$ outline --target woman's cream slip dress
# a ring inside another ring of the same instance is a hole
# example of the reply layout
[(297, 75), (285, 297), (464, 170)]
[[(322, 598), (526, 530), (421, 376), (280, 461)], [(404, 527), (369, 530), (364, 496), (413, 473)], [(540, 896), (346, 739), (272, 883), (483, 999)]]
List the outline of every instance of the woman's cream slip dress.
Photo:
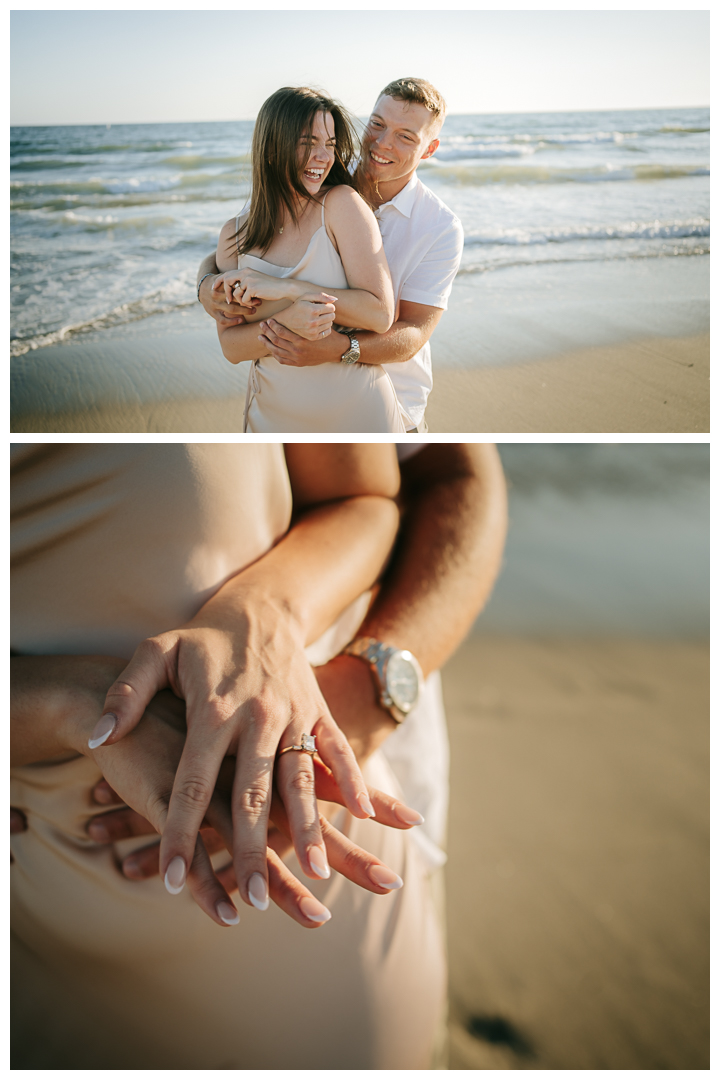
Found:
[[(442, 1026), (445, 996), (445, 965), (442, 933), (432, 897), (430, 863), (414, 836), (339, 812), (335, 825), (402, 875), (404, 888), (384, 896), (370, 894), (334, 871), (328, 881), (307, 881), (311, 890), (332, 911), (333, 919), (317, 931), (301, 928), (273, 904), (263, 913), (237, 901), (241, 923), (227, 929), (214, 924), (195, 904), (188, 890), (170, 896), (159, 878), (133, 883), (119, 872), (119, 859), (150, 841), (145, 837), (105, 846), (89, 839), (85, 824), (98, 810), (89, 796), (101, 773), (89, 758), (79, 757), (62, 764), (39, 764), (13, 769), (10, 801), (27, 815), (28, 831), (12, 837), (13, 1009), (13, 1068), (24, 1069), (423, 1069), (431, 1066), (434, 1039)], [(273, 547), (290, 526), (291, 491), (282, 448), (276, 444), (130, 444), (15, 446), (13, 451), (12, 644), (19, 653), (129, 656), (145, 637), (181, 625), (231, 576)], [(325, 662), (351, 640), (368, 606), (364, 595), (307, 651), (314, 664)], [(368, 783), (400, 796), (402, 789), (381, 750), (364, 767)], [(303, 881), (295, 856), (288, 856), (288, 866)]]
[[(284, 366), (271, 355), (252, 362), (248, 380), (243, 430), (252, 433), (341, 432), (406, 433), (393, 384), (381, 365), (330, 363), (305, 367)], [(248, 267), (277, 278), (297, 278), (328, 289), (348, 287), (343, 264), (325, 228), (325, 197), (322, 201), (322, 224), (314, 234), (301, 260), (293, 267), (282, 267), (247, 253), (238, 257), (238, 269)], [(235, 222), (238, 230), (242, 219), (239, 215)], [(261, 309), (253, 321), (263, 318)]]

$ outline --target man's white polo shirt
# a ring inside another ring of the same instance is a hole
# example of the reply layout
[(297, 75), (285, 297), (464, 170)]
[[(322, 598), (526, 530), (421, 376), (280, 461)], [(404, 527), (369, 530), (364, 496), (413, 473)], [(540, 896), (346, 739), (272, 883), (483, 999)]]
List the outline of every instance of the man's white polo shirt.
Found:
[[(396, 307), (400, 299), (446, 310), (454, 278), (459, 266), (463, 245), (463, 231), (460, 221), (444, 203), (420, 181), (415, 172), (410, 181), (393, 199), (375, 210), (392, 278)], [(388, 363), (383, 365), (394, 384), (407, 429), (421, 424), (432, 384), (430, 345), (428, 341), (414, 357), (402, 363)]]

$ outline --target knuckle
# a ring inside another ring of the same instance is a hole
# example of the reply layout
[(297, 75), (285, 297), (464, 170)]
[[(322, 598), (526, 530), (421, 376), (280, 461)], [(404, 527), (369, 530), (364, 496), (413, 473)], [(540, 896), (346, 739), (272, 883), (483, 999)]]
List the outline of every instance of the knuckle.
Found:
[(267, 848), (252, 844), (244, 847), (238, 854), (235, 861), (239, 864), (256, 866), (259, 864), (265, 865), (267, 858)]
[(349, 768), (356, 771), (359, 769), (355, 755), (350, 745), (343, 738), (333, 748), (333, 755), (336, 761)]
[(159, 661), (164, 660), (168, 645), (167, 639), (163, 636), (158, 636), (145, 639), (138, 647), (135, 655), (143, 660), (154, 661)]
[(314, 776), (304, 768), (302, 768), (292, 773), (287, 780), (287, 788), (292, 793), (300, 795), (314, 795)]
[(247, 786), (240, 795), (238, 801), (239, 807), (242, 812), (252, 817), (258, 817), (263, 811), (267, 804), (269, 795), (269, 784), (258, 781)]
[(211, 793), (211, 787), (206, 778), (199, 776), (189, 776), (183, 778), (173, 792), (173, 800), (178, 802), (184, 809), (193, 810), (204, 809), (209, 801)]
[(216, 731), (221, 729), (236, 715), (236, 708), (234, 704), (226, 698), (214, 698), (207, 702), (204, 711), (204, 722), (212, 729)]
[(151, 824), (160, 831), (161, 831), (167, 817), (171, 794), (170, 790), (161, 790), (151, 794), (147, 799), (144, 815)]

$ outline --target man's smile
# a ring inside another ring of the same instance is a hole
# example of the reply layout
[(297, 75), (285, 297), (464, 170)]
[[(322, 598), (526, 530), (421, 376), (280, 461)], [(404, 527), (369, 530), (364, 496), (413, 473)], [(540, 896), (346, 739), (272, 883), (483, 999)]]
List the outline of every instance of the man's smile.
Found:
[(369, 154), (372, 160), (380, 164), (391, 164), (392, 160), (381, 157), (371, 150), (370, 150)]

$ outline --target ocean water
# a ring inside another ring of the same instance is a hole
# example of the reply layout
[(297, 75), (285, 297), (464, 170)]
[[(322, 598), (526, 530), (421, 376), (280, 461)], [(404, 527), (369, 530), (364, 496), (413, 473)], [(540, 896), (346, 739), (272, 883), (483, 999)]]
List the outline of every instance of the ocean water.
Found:
[(509, 530), (503, 568), (490, 602), (476, 624), (477, 632), (540, 635), (614, 635), (674, 639), (705, 639), (709, 634), (710, 514), (710, 457), (708, 444), (505, 444), (499, 447), (509, 486)]
[[(249, 192), (249, 153), (253, 122), (11, 128), (11, 353), (16, 356), (92, 331), (100, 333), (153, 315), (186, 309), (195, 302), (194, 285), (198, 261), (215, 247), (220, 226), (241, 208)], [(511, 289), (515, 279), (539, 294), (561, 267), (574, 268), (650, 265), (649, 260), (662, 260), (664, 268), (709, 252), (709, 109), (695, 109), (570, 113), (449, 116), (438, 154), (421, 168), (420, 177), (462, 218), (466, 238), (459, 282), (478, 283), (488, 274)]]

